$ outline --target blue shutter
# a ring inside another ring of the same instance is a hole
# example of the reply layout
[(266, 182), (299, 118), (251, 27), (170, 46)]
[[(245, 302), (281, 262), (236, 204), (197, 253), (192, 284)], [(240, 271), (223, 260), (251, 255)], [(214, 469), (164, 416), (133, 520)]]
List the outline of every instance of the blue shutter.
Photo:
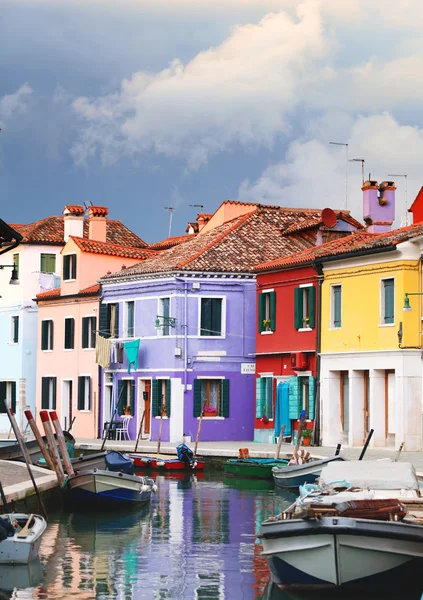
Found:
[(196, 417), (200, 417), (201, 415), (202, 408), (201, 391), (201, 380), (197, 379), (194, 380), (193, 407), (193, 416)]
[(315, 379), (313, 376), (309, 376), (309, 399), (308, 418), (312, 420), (314, 420), (315, 416)]
[(265, 400), (264, 394), (265, 390), (264, 385), (265, 379), (260, 377), (256, 379), (256, 418), (260, 419), (263, 415), (264, 409), (264, 398)]
[(302, 409), (301, 394), (301, 389), (299, 377), (293, 376), (289, 378), (289, 419), (298, 419)]

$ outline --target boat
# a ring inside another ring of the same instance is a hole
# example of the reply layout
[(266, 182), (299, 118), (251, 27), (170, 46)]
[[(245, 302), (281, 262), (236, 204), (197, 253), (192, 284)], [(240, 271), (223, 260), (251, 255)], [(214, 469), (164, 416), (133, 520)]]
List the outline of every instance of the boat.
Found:
[(0, 542), (0, 564), (7, 564), (11, 565), (20, 564), (29, 564), (37, 559), (42, 536), (46, 528), (46, 521), (42, 516), (33, 514), (31, 515), (20, 513), (1, 514), (0, 529), (3, 538)]
[(147, 503), (157, 488), (153, 481), (149, 478), (141, 477), (134, 475), (128, 475), (121, 472), (115, 472), (107, 470), (95, 469), (81, 470), (74, 475), (68, 478), (66, 484), (70, 491), (72, 500), (94, 502), (98, 504), (123, 503)]
[(364, 589), (397, 589), (401, 596), (416, 585), (423, 589), (423, 584), (415, 579), (423, 567), (423, 518), (418, 522), (419, 509), (423, 511), (423, 503), (415, 470), (411, 464), (380, 461), (347, 461), (328, 465), (323, 469), (318, 485), (306, 485), (302, 487), (302, 493), (295, 503), (278, 516), (269, 518), (262, 524), (260, 537), (263, 545), (263, 555), (267, 560), (273, 582), (281, 589), (348, 587)]
[(205, 461), (196, 459), (189, 447), (184, 444), (180, 444), (176, 449), (178, 457), (174, 459), (170, 458), (163, 458), (147, 456), (142, 456), (135, 454), (129, 454), (130, 458), (134, 460), (135, 467), (145, 469), (169, 471), (173, 471), (177, 470), (181, 471), (203, 470), (205, 466)]
[(0, 590), (4, 591), (13, 592), (17, 587), (21, 590), (27, 588), (33, 588), (39, 585), (44, 578), (44, 574), (41, 562), (39, 558), (37, 558), (28, 564), (6, 564), (0, 565)]
[[(70, 459), (73, 467), (74, 471), (85, 469), (92, 469), (96, 468), (99, 469), (106, 468), (105, 458), (107, 454), (107, 451), (100, 452), (86, 455), (83, 454), (77, 457)], [(40, 458), (35, 464), (40, 467), (49, 468), (44, 458)], [(61, 461), (63, 468), (64, 466), (63, 460)]]
[[(0, 460), (9, 460), (23, 462), (24, 461), (19, 444), (14, 438), (10, 440), (0, 440)], [(25, 440), (25, 445), (31, 458), (32, 463), (35, 464), (43, 457), (36, 438), (28, 441)], [(75, 440), (69, 432), (63, 431), (69, 455), (72, 457), (74, 456), (74, 450)], [(44, 443), (48, 446), (46, 437), (44, 435), (43, 439)]]
[(134, 475), (134, 461), (127, 455), (117, 451), (110, 451), (106, 453), (105, 461), (107, 470), (117, 472), (121, 472), (130, 475)]
[(303, 464), (290, 465), (282, 467), (273, 467), (272, 470), (273, 477), (276, 487), (287, 489), (293, 488), (298, 489), (303, 483), (314, 483), (319, 476), (323, 468), (330, 463), (338, 461), (345, 461), (344, 457), (339, 455), (318, 460), (312, 460)]
[(272, 467), (288, 466), (288, 460), (271, 458), (239, 458), (237, 459), (230, 459), (224, 463), (223, 467), (225, 474), (240, 477), (245, 477), (265, 479), (273, 479)]

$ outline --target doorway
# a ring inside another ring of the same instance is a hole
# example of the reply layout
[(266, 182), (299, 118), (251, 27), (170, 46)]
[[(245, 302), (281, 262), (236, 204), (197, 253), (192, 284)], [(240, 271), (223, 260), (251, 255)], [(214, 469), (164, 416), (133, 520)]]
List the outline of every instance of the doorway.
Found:
[(139, 423), (142, 421), (141, 437), (146, 436), (148, 439), (150, 435), (151, 407), (151, 379), (138, 379), (138, 395), (139, 393), (138, 404), (139, 410), (137, 411), (140, 419)]
[(367, 438), (368, 434), (370, 430), (370, 374), (368, 370), (363, 372), (363, 420), (363, 429), (364, 433), (363, 444)]
[(343, 443), (348, 443), (349, 431), (349, 371), (340, 371), (340, 417), (342, 434), (342, 438)]
[(72, 408), (73, 400), (73, 380), (62, 380), (62, 406), (61, 411), (62, 421), (61, 425), (64, 430), (68, 430), (72, 422), (73, 414)]
[(385, 373), (385, 432), (386, 444), (389, 446), (395, 446), (395, 436), (396, 432), (395, 415), (395, 370), (386, 370)]

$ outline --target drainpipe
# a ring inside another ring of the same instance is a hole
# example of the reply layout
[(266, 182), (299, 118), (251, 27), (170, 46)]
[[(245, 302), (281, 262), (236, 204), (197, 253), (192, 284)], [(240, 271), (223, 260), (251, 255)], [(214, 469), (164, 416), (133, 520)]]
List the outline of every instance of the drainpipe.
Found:
[(321, 446), (321, 397), (320, 393), (321, 387), (320, 381), (321, 363), (321, 359), (320, 355), (321, 351), (321, 331), (322, 309), (322, 285), (324, 277), (323, 274), (323, 269), (321, 263), (312, 262), (312, 265), (318, 276), (318, 287), (317, 294), (318, 302), (316, 340), (316, 387), (315, 410), (315, 423), (313, 443)]

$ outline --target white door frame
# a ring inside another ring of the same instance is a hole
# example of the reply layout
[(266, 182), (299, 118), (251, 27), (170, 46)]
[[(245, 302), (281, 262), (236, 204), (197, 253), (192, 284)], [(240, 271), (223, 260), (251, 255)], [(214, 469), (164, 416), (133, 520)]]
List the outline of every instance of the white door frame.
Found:
[[(145, 408), (145, 402), (143, 398), (142, 394), (145, 390), (144, 381), (150, 381), (150, 389), (152, 393), (152, 385), (153, 377), (138, 377), (138, 382), (137, 389), (138, 387), (137, 402), (137, 421), (136, 436), (138, 433), (139, 429), (143, 412)], [(150, 429), (149, 440), (151, 437), (151, 425), (152, 403), (152, 397), (150, 392)], [(143, 428), (145, 424), (144, 421)]]

